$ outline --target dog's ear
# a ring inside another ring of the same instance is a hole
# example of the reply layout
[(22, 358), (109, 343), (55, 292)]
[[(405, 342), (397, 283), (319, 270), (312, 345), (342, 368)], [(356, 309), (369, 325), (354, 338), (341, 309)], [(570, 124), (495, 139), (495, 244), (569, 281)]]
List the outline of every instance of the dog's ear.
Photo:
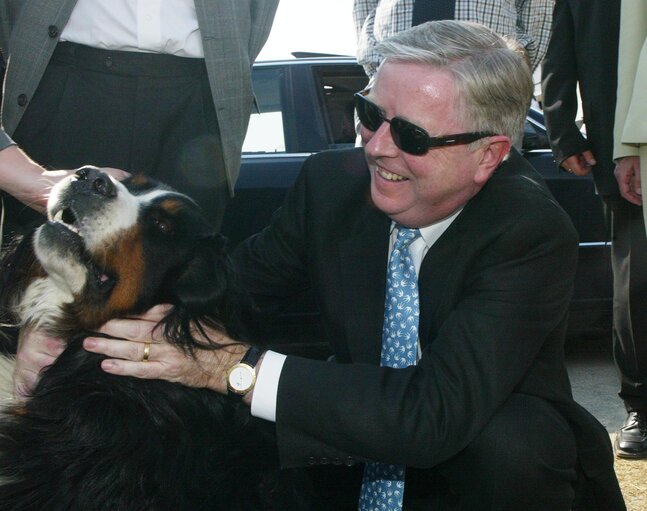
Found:
[(36, 258), (33, 246), (33, 240), (34, 232), (27, 235), (15, 238), (7, 245), (2, 247), (2, 252), (0, 256), (0, 352), (7, 353), (15, 353), (17, 338), (17, 327), (12, 327), (20, 321), (16, 313), (16, 306), (31, 281), (38, 275), (45, 275), (42, 267)]
[(199, 240), (193, 252), (192, 258), (177, 278), (173, 286), (172, 292), (177, 301), (176, 306), (181, 306), (196, 314), (207, 313), (214, 310), (224, 300), (227, 290), (231, 288), (234, 277), (232, 266), (226, 251), (226, 239), (220, 235), (212, 235)]
[(240, 285), (235, 271), (226, 249), (226, 239), (220, 235), (211, 235), (199, 241), (189, 262), (171, 285), (171, 298), (174, 308), (164, 320), (164, 330), (168, 338), (177, 345), (191, 351), (196, 347), (217, 348), (217, 343), (205, 344), (194, 337), (193, 327), (196, 323), (218, 330), (226, 331), (232, 338), (247, 341), (253, 318), (251, 301)]

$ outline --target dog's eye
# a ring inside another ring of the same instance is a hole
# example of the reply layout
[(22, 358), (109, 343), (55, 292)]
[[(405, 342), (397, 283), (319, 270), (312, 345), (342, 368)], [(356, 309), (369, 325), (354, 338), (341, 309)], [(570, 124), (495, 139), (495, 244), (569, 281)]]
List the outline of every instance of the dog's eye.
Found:
[(156, 218), (153, 221), (155, 226), (161, 233), (166, 234), (170, 234), (172, 231), (172, 226), (170, 222), (164, 219)]

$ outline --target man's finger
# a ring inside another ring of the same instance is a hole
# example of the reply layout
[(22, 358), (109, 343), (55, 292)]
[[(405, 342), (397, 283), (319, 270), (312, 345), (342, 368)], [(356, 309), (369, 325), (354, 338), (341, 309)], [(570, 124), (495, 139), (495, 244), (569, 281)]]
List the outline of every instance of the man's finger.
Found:
[(132, 376), (143, 379), (161, 379), (163, 372), (163, 366), (160, 362), (150, 361), (145, 363), (139, 362), (135, 362), (128, 360), (108, 359), (101, 362), (101, 367), (105, 372), (116, 375), (125, 376)]

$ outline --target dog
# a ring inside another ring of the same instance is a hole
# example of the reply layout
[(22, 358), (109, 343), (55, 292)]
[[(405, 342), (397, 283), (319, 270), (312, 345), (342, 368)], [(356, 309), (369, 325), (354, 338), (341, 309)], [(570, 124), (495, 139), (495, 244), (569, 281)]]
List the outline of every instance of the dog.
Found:
[[(218, 345), (196, 339), (191, 329), (197, 323), (226, 332), (236, 338), (245, 338), (246, 302), (228, 258), (224, 239), (215, 232), (191, 198), (140, 175), (119, 183), (93, 167), (85, 167), (53, 187), (48, 203), (48, 221), (34, 231), (33, 235), (18, 242), (3, 260), (3, 284), (0, 293), (0, 322), (22, 329), (38, 328), (67, 341), (65, 351), (43, 373), (28, 400), (7, 405), (0, 420), (0, 510), (104, 510), (119, 511), (305, 509), (306, 505), (278, 469), (278, 458), (270, 424), (250, 417), (247, 407), (208, 390), (188, 388), (174, 383), (110, 375), (99, 369), (103, 357), (83, 350), (82, 339), (109, 319), (142, 312), (161, 302), (175, 306), (160, 324), (169, 339), (190, 355), (201, 349), (218, 349)], [(2, 350), (9, 355), (16, 348), (16, 338), (8, 333)]]

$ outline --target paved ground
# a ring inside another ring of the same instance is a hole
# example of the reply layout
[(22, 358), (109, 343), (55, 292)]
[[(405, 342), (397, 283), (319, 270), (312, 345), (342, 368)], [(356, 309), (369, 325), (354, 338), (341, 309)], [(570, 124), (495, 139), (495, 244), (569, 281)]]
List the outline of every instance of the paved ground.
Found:
[(621, 426), (626, 416), (623, 404), (617, 394), (619, 389), (619, 377), (615, 368), (610, 350), (610, 339), (608, 343), (596, 340), (591, 350), (582, 349), (582, 343), (578, 343), (577, 349), (571, 350), (567, 356), (567, 365), (576, 401), (589, 410), (607, 429), (611, 433), (617, 431)]
[[(610, 340), (591, 341), (592, 349), (584, 349), (588, 342), (578, 342), (576, 350), (570, 349), (567, 358), (567, 365), (571, 379), (575, 399), (597, 417), (613, 437), (624, 421), (626, 414), (622, 402), (617, 395), (619, 387), (619, 378), (610, 353)], [(615, 469), (628, 511), (647, 511), (647, 460), (627, 460), (615, 458)]]

